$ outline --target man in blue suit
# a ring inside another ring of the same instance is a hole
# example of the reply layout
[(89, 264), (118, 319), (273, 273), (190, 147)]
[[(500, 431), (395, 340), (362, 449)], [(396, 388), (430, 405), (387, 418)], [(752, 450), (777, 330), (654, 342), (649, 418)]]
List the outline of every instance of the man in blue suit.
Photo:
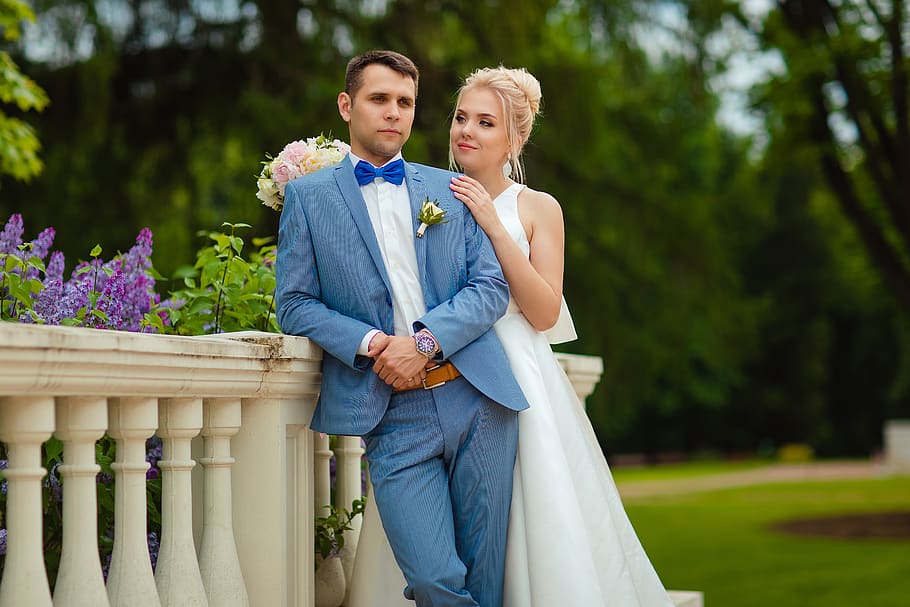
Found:
[[(501, 606), (505, 547), (518, 428), (517, 412), (528, 407), (491, 325), (507, 310), (509, 291), (488, 238), (449, 189), (451, 172), (404, 162), (400, 153), (413, 125), (419, 71), (407, 57), (390, 51), (370, 51), (349, 61), (344, 91), (338, 95), (338, 108), (350, 131), (351, 154), (338, 164), (293, 181), (286, 188), (279, 233), (277, 276), (278, 319), (284, 333), (308, 337), (324, 349), (321, 392), (311, 424), (313, 431), (364, 436), (376, 502), (395, 557), (408, 583), (405, 594), (420, 606)], [(445, 222), (431, 225), (417, 238), (419, 211), (428, 200), (445, 211)]]

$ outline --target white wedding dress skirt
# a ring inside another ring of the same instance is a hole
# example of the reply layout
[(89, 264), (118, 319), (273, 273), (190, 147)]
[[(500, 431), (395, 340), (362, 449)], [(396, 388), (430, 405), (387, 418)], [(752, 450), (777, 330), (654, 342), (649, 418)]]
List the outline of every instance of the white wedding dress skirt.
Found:
[[(565, 308), (556, 328), (543, 334), (533, 329), (513, 301), (506, 314), (495, 326), (516, 377), (531, 406), (519, 414), (519, 436), (508, 537), (504, 586), (504, 607), (672, 607), (672, 603), (645, 552), (625, 512), (607, 464), (582, 405), (552, 351), (549, 343), (574, 339), (574, 330)], [(368, 500), (357, 550), (347, 607), (413, 607), (414, 603), (403, 598), (405, 582), (389, 547), (373, 500)], [(494, 201), (503, 222), (527, 254), (529, 247), (517, 213), (517, 197), (523, 186), (514, 184)]]

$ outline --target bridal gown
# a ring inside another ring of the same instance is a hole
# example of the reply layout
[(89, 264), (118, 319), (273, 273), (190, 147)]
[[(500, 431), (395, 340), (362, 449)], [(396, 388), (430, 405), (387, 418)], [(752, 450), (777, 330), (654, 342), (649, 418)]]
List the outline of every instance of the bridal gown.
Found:
[[(609, 469), (585, 411), (549, 345), (575, 339), (574, 326), (564, 305), (557, 326), (543, 334), (533, 329), (512, 300), (506, 313), (495, 325), (515, 375), (532, 407), (519, 414), (519, 438), (507, 543), (504, 607), (673, 607), (669, 597), (648, 558), (624, 510)], [(414, 607), (414, 602), (403, 599), (404, 578), (396, 565), (373, 500), (368, 500), (357, 549), (347, 607)], [(513, 184), (493, 201), (502, 222), (526, 254), (530, 246), (517, 212), (520, 184)]]

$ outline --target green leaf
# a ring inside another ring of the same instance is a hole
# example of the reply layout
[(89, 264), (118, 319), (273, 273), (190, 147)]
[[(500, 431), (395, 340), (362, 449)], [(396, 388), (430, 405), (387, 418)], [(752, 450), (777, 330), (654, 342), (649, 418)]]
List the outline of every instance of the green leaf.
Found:
[(192, 266), (186, 265), (181, 265), (175, 270), (173, 274), (173, 278), (178, 279), (182, 279), (188, 277), (192, 277), (197, 275), (196, 269)]
[(62, 462), (63, 447), (63, 443), (57, 438), (53, 436), (44, 443), (44, 448), (47, 462)]
[(96, 309), (91, 309), (91, 315), (101, 320), (106, 323), (109, 322), (109, 318), (107, 314), (100, 310)]
[(188, 315), (198, 314), (204, 311), (208, 311), (210, 315), (214, 307), (214, 302), (209, 296), (203, 296), (195, 299), (187, 311)]

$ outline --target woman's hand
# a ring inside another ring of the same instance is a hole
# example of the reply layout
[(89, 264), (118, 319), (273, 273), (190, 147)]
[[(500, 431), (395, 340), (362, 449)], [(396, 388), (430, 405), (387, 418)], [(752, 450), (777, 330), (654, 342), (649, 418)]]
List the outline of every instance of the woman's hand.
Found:
[(465, 175), (461, 175), (452, 179), (450, 185), (455, 197), (464, 203), (480, 226), (491, 239), (498, 232), (504, 229), (496, 211), (492, 198), (483, 186), (476, 180)]

